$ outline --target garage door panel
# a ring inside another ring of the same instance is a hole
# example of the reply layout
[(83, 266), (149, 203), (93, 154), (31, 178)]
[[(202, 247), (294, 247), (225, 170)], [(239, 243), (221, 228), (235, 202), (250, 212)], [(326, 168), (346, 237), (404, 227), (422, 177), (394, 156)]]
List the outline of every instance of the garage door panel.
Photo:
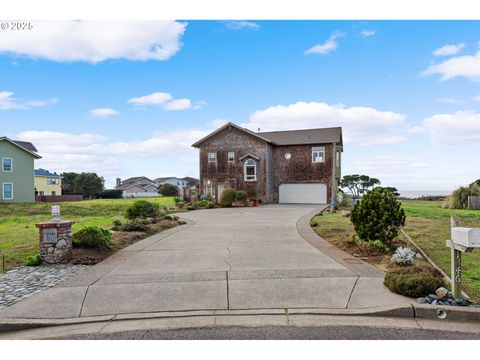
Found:
[(303, 183), (298, 183), (296, 184), (281, 184), (279, 188), (279, 203), (295, 203), (302, 204), (300, 203), (311, 204), (327, 204), (327, 187), (325, 184), (319, 183), (312, 184), (312, 183), (307, 184)]

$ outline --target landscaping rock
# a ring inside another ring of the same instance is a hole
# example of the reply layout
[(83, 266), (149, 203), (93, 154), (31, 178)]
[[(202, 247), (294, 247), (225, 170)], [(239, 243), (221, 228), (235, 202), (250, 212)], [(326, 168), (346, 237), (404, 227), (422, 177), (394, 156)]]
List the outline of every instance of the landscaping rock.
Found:
[(83, 265), (43, 264), (35, 267), (29, 266), (21, 266), (9, 271), (4, 274), (0, 274), (0, 310), (21, 300), (31, 296), (39, 292), (55, 285), (88, 267)]
[(435, 292), (438, 298), (438, 299), (442, 299), (446, 297), (448, 295), (449, 291), (444, 287), (439, 287)]
[(351, 212), (346, 210), (342, 210), (341, 214), (342, 214), (343, 217), (349, 217), (351, 214)]
[(426, 298), (424, 297), (419, 297), (421, 298), (417, 298), (417, 302), (421, 304), (423, 304), (427, 302)]

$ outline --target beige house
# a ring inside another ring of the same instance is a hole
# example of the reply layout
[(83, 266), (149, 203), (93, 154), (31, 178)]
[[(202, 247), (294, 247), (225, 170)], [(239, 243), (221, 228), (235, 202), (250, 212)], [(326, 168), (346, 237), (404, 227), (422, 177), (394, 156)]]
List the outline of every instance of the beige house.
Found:
[(161, 196), (157, 191), (157, 186), (154, 181), (151, 180), (146, 177), (143, 176), (139, 177), (133, 177), (122, 181), (120, 178), (117, 178), (116, 183), (115, 189), (123, 191), (123, 198), (146, 197), (152, 197)]
[(35, 191), (37, 195), (42, 196), (58, 196), (62, 195), (62, 190), (61, 186), (62, 182), (62, 176), (56, 173), (52, 173), (47, 170), (39, 168), (34, 170), (34, 181)]

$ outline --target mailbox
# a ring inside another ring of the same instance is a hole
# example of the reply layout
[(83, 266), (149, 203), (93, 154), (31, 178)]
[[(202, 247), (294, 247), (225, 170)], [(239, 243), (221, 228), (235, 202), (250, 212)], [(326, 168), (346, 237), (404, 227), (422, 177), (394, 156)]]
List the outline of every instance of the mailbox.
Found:
[(451, 232), (451, 240), (455, 243), (464, 246), (468, 248), (480, 248), (480, 228), (452, 227)]

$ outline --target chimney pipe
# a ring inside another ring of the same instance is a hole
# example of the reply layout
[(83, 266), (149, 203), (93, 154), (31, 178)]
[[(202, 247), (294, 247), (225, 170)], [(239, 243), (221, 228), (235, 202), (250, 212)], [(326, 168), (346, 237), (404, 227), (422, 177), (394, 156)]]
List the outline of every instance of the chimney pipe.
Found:
[(121, 185), (121, 178), (116, 178), (116, 187), (120, 187)]

